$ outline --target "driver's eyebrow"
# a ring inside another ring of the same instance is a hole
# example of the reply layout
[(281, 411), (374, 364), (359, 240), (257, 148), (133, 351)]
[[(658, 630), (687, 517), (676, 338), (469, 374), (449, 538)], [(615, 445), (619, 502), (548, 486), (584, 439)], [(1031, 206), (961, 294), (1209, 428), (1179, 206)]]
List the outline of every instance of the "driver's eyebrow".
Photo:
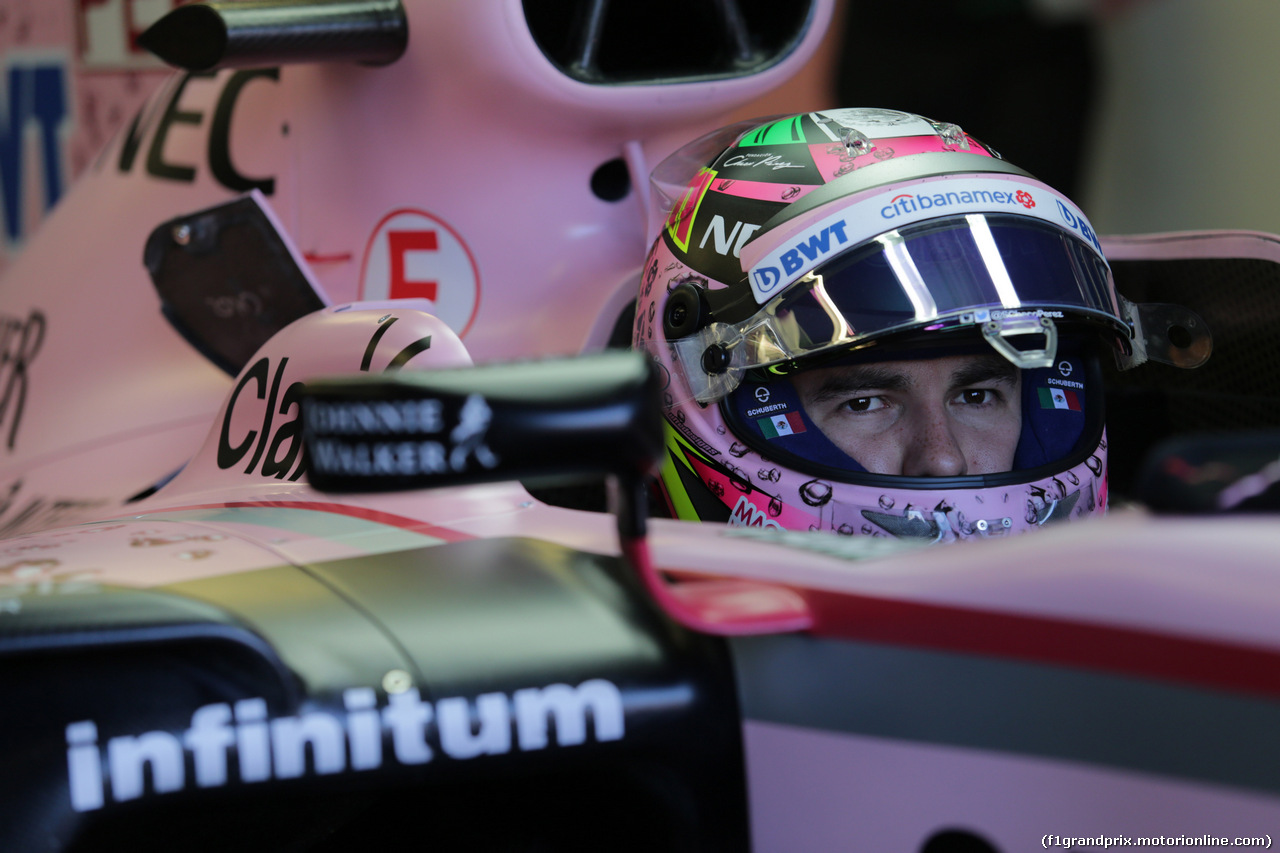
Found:
[(990, 355), (967, 363), (957, 368), (953, 373), (951, 379), (952, 387), (958, 388), (981, 384), (990, 381), (1002, 382), (1013, 387), (1018, 383), (1019, 369), (1000, 355)]
[(857, 392), (882, 391), (903, 391), (910, 387), (910, 379), (904, 374), (881, 366), (871, 365), (853, 366), (833, 371), (820, 384), (810, 399), (811, 403), (820, 403), (836, 398), (845, 397)]

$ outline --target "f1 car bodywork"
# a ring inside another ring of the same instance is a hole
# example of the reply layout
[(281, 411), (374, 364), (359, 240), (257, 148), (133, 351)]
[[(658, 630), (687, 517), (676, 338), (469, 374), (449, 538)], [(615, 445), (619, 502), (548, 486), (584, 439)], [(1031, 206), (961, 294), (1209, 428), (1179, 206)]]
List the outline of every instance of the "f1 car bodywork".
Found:
[[(430, 830), (446, 844), (577, 849), (599, 846), (681, 849), (1024, 849), (1047, 836), (1266, 837), (1280, 810), (1272, 730), (1280, 712), (1280, 596), (1273, 578), (1275, 527), (1268, 517), (1165, 518), (1131, 506), (1102, 521), (952, 548), (650, 519), (642, 552), (624, 500), (615, 515), (551, 506), (508, 478), (614, 470), (630, 483), (655, 453), (649, 402), (631, 354), (468, 368), (464, 346), (437, 318), (412, 308), (356, 305), (309, 314), (272, 338), (241, 372), (200, 449), (180, 475), (153, 495), (87, 524), (13, 537), (0, 548), (6, 582), (0, 647), (8, 676), (4, 792), (7, 847), (32, 850), (167, 845), (178, 832), (196, 849), (273, 849), (283, 834), (296, 849), (341, 849), (355, 838), (400, 843)], [(356, 375), (365, 385), (337, 382), (348, 407), (321, 415), (298, 414), (314, 377)], [(320, 427), (348, 441), (346, 449), (300, 451), (304, 429)], [(319, 482), (347, 493), (316, 492), (303, 464), (346, 475)], [(411, 440), (414, 451), (351, 450), (356, 442)], [(395, 355), (429, 335), (433, 343), (388, 373)], [(208, 826), (223, 812), (247, 815), (235, 831)]]
[[(1280, 268), (1280, 241), (1261, 234), (1162, 235), (1105, 240), (1124, 292), (1189, 305), (1216, 330), (1215, 359), (1198, 375), (1117, 380), (1112, 402), (1113, 513), (1104, 520), (956, 546), (645, 519), (636, 483), (660, 453), (647, 363), (627, 352), (541, 362), (471, 364), (559, 348), (504, 340), (498, 320), (459, 323), (433, 301), (356, 290), (339, 294), (308, 231), (303, 180), (287, 214), (259, 195), (144, 205), (109, 169), (86, 182), (6, 277), (8, 461), (0, 559), (0, 755), (0, 850), (341, 850), (410, 845), (504, 849), (1007, 851), (1078, 844), (1074, 839), (1222, 839), (1268, 847), (1280, 817), (1280, 586), (1275, 581), (1276, 526), (1269, 516), (1155, 514), (1143, 504), (1190, 507), (1177, 488), (1227, 510), (1267, 497), (1275, 440), (1259, 435), (1248, 459), (1176, 450), (1139, 469), (1154, 440), (1215, 428), (1276, 426), (1274, 373), (1240, 366), (1276, 363), (1269, 327)], [(256, 297), (195, 289), (217, 311), (193, 312), (178, 282), (226, 283), (248, 258), (295, 306), (262, 329), (232, 320)], [(573, 324), (568, 350), (602, 344), (630, 268), (592, 273), (605, 290)], [(147, 287), (87, 288), (89, 261), (52, 252), (81, 233), (105, 268), (140, 270), (146, 239)], [(558, 506), (545, 478), (610, 475), (613, 512)], [(143, 299), (150, 301), (111, 332), (132, 342), (77, 373), (114, 299)], [(182, 88), (220, 80), (224, 97), (235, 73), (177, 78), (152, 115), (195, 113)], [(129, 240), (90, 228), (125, 203), (146, 223)], [(279, 85), (316, 75), (353, 102), (371, 68), (346, 78), (313, 68)], [(155, 138), (165, 123), (118, 140), (105, 163), (150, 137), (162, 164), (178, 158)], [(446, 198), (448, 169), (423, 163), (422, 181)], [(291, 104), (290, 138), (323, 119)], [(550, 257), (524, 256), (527, 269), (557, 269)], [(343, 185), (333, 195), (361, 206), (359, 188)], [(472, 24), (510, 34), (508, 19)], [(618, 101), (618, 123), (638, 107)], [(516, 299), (491, 310), (520, 313)]]

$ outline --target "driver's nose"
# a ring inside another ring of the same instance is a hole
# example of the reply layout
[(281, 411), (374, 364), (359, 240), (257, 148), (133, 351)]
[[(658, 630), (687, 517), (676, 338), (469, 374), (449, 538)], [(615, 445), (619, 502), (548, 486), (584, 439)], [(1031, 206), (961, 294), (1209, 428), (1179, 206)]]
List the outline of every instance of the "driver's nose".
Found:
[(903, 476), (937, 477), (961, 476), (967, 473), (967, 462), (960, 446), (954, 435), (944, 408), (939, 406), (916, 411), (912, 420), (911, 429), (903, 459)]

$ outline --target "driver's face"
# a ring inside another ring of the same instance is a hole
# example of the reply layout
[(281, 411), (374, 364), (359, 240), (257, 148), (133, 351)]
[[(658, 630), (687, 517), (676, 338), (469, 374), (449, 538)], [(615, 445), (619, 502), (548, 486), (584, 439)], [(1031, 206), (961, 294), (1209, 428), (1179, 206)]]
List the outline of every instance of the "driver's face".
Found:
[(863, 365), (820, 368), (793, 375), (792, 381), (810, 418), (834, 443), (872, 473), (934, 477), (997, 473), (1011, 470), (1021, 427), (1021, 378), (1019, 370), (997, 354), (883, 362)]

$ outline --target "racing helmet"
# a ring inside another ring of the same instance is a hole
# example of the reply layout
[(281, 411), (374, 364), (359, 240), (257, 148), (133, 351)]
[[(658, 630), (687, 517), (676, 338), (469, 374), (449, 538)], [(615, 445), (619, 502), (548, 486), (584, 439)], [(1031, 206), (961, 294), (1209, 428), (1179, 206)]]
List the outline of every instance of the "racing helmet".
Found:
[[(1098, 237), (1079, 207), (956, 126), (904, 112), (860, 107), (744, 121), (695, 140), (658, 165), (650, 179), (659, 230), (643, 269), (633, 333), (634, 344), (650, 353), (663, 373), (668, 452), (658, 485), (674, 517), (737, 525), (943, 541), (1026, 531), (1053, 522), (1101, 514), (1107, 507), (1107, 455), (1100, 359), (1109, 351), (1124, 369), (1151, 358), (1191, 367), (1208, 357), (1209, 339), (1202, 320), (1175, 306), (1138, 306), (1118, 295)], [(976, 355), (990, 363), (993, 355), (1018, 380), (1010, 393), (1018, 397), (1011, 462), (999, 470), (914, 473), (878, 470), (824, 433), (803, 401), (798, 376), (818, 368)], [(1182, 339), (1173, 347), (1167, 331), (1176, 326)]]

